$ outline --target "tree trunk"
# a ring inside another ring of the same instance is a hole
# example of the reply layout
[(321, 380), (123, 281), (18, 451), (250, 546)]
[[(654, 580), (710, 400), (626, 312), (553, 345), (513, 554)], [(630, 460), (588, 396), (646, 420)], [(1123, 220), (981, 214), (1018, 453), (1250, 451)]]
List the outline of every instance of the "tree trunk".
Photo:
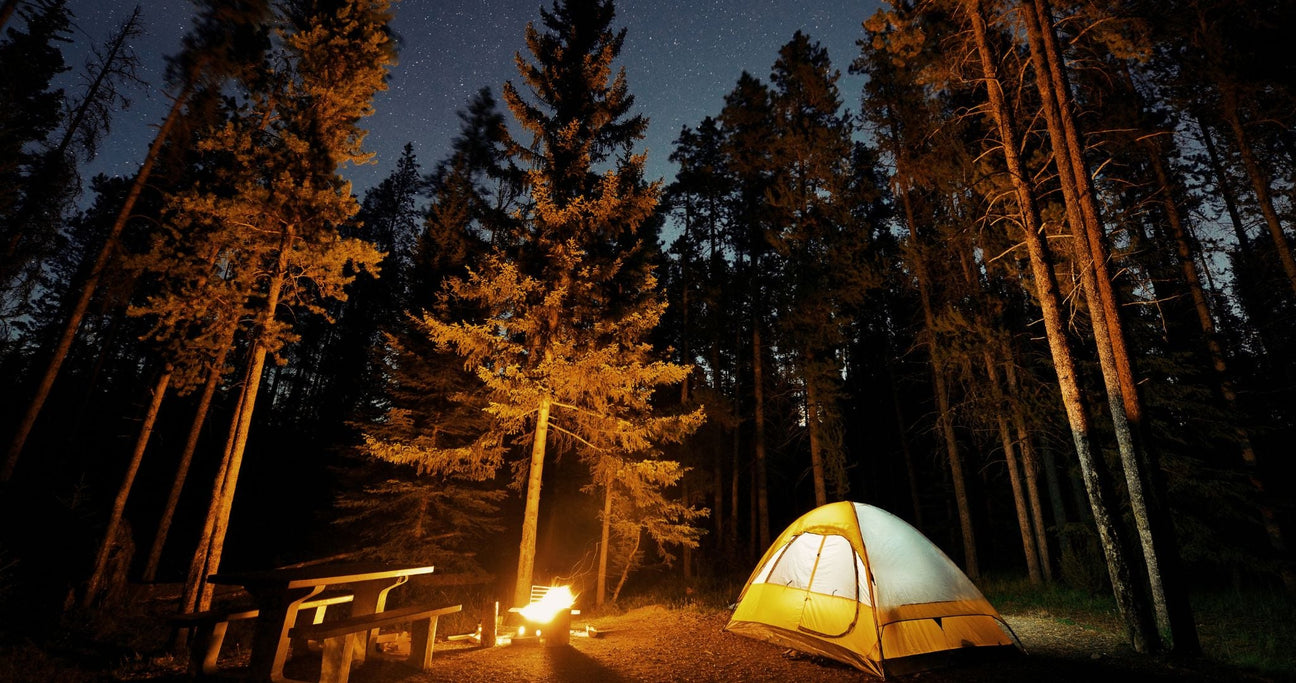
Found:
[(1041, 467), (1049, 494), (1049, 498), (1055, 526), (1059, 531), (1058, 536), (1061, 540), (1061, 528), (1069, 522), (1064, 501), (1064, 496), (1058, 474), (1058, 466), (1052, 448), (1044, 447), (1041, 451)]
[(1270, 181), (1255, 155), (1238, 111), (1239, 104), (1236, 88), (1221, 78), (1218, 84), (1221, 97), (1221, 112), (1232, 133), (1236, 145), (1273, 243), (1273, 247), (1292, 290), (1296, 293), (1296, 260), (1293, 256), (1291, 246), (1283, 230), (1270, 190)]
[(1031, 583), (1039, 586), (1043, 581), (1041, 572), (1039, 556), (1036, 549), (1028, 505), (1007, 414), (1009, 410), (1000, 381), (994, 358), (988, 347), (983, 347), (982, 354), (995, 406), (995, 419), (1005, 457), (1024, 554)]
[(741, 469), (741, 432), (736, 424), (732, 436), (730, 490), (731, 505), (729, 511), (730, 521), (729, 525), (730, 533), (725, 539), (725, 548), (731, 560), (738, 554), (738, 535), (740, 511), (739, 501)]
[[(1085, 222), (1085, 229), (1098, 292), (1101, 297), (1108, 339), (1112, 348), (1112, 365), (1120, 390), (1122, 407), (1129, 423), (1129, 432), (1122, 442), (1120, 420), (1113, 407), (1113, 420), (1117, 433), (1130, 503), (1143, 550), (1159, 629), (1170, 637), (1172, 647), (1181, 654), (1194, 655), (1200, 652), (1200, 645), (1181, 571), (1175, 532), (1165, 501), (1166, 496), (1158, 455), (1149, 445), (1141, 401), (1135, 384), (1130, 354), (1107, 267), (1107, 251), (1093, 186), (1075, 121), (1074, 107), (1048, 0), (1034, 0), (1037, 33), (1041, 36), (1057, 106), (1056, 110), (1065, 139), (1077, 195)], [(1045, 92), (1041, 92), (1048, 112), (1052, 103)], [(1099, 343), (1100, 361), (1104, 351)], [(1096, 338), (1098, 320), (1094, 317)]]
[(0, 468), (0, 484), (10, 480), (29, 435), (66, 357), (100, 279), (116, 248), (121, 234), (148, 179), (163, 146), (178, 117), (190, 90), (187, 83), (177, 96), (153, 141), (141, 166), (82, 286), (78, 296), (31, 401), (28, 406), (9, 446), (4, 463)]
[(1030, 180), (1017, 153), (1012, 115), (1005, 101), (997, 74), (997, 65), (989, 47), (981, 0), (965, 0), (964, 4), (971, 23), (987, 94), (990, 113), (1000, 137), (1000, 146), (1018, 204), (1023, 232), (1050, 349), (1092, 513), (1104, 554), (1118, 609), (1135, 651), (1146, 652), (1154, 636), (1148, 624), (1146, 606), (1136, 591), (1136, 585), (1131, 579), (1119, 531), (1108, 507), (1108, 484), (1100, 470), (1101, 465), (1091, 448), (1091, 428), (1085, 406), (1086, 398), (1077, 381), (1075, 365), (1061, 310), (1060, 297), (1051, 262), (1052, 257), (1041, 233), (1039, 216)]
[(187, 476), (201, 433), (208, 412), (220, 379), (223, 375), (224, 362), (231, 345), (235, 326), (231, 324), (231, 331), (224, 337), (218, 356), (214, 359), (198, 403), (165, 506), (159, 521), (155, 537), (152, 543), (143, 576), (145, 582), (154, 582), (161, 556)]
[(964, 472), (953, 423), (951, 407), (944, 372), (933, 359), (933, 380), (936, 390), (938, 405), (938, 420), (945, 443), (959, 521), (964, 557), (965, 573), (974, 581), (979, 578), (979, 568), (976, 545)]
[(529, 604), (536, 549), (536, 535), (547, 434), (551, 405), (550, 397), (543, 397), (538, 409), (536, 427), (531, 455), (523, 524), (514, 597), (514, 607), (521, 607)]
[[(938, 398), (942, 435), (952, 436), (952, 429), (946, 434), (944, 426), (948, 403), (935, 337), (935, 319), (928, 286), (930, 281), (926, 268), (925, 255), (921, 250), (916, 218), (908, 188), (908, 160), (896, 126), (893, 121), (888, 131), (896, 166), (897, 179), (900, 186), (897, 191), (914, 253), (913, 268), (928, 338), (928, 348), (932, 371), (932, 377)], [(898, 394), (893, 380), (893, 392), (910, 485), (915, 514), (915, 522), (922, 528), (921, 502), (918, 494), (916, 473), (908, 447)], [(946, 438), (947, 456), (951, 465), (958, 460), (957, 443)], [(964, 537), (965, 555), (968, 549), (967, 533)], [(971, 533), (970, 521), (965, 532)], [(976, 553), (973, 543), (972, 552)]]
[[(1010, 360), (1006, 366), (1006, 377), (1009, 389), (1012, 393), (1012, 418), (1018, 446), (1022, 454), (1022, 465), (1030, 506), (1037, 551), (1044, 580), (1049, 583), (1053, 582), (1051, 559), (1038, 481), (1039, 468), (1021, 405), (1018, 399), (1020, 388), (1016, 376), (1015, 363)], [(1057, 518), (1058, 525), (1063, 521), (1060, 514)]]
[(750, 478), (749, 485), (750, 494), (749, 515), (749, 543), (747, 548), (748, 560), (756, 560), (763, 552), (765, 548), (757, 546), (759, 521), (757, 490), (757, 479), (756, 468), (752, 467), (749, 471)]
[[(713, 517), (716, 549), (727, 549), (729, 544), (724, 522), (725, 515), (724, 500), (724, 455), (722, 449), (723, 432), (716, 430), (713, 455), (714, 479), (714, 502)], [(713, 334), (709, 348), (712, 373), (712, 389), (716, 396), (724, 396), (721, 378), (720, 334)], [(713, 252), (715, 237), (712, 229), (711, 238)], [(730, 534), (736, 533), (736, 527), (730, 527)], [(736, 497), (732, 502), (736, 508)]]
[(601, 607), (605, 601), (608, 557), (609, 551), (610, 521), (612, 509), (613, 493), (611, 482), (605, 488), (605, 498), (602, 517), (599, 559), (596, 587), (596, 606)]
[(1164, 152), (1155, 142), (1148, 142), (1149, 158), (1159, 189), (1162, 206), (1176, 246), (1176, 255), (1194, 306), (1214, 372), (1218, 389), (1233, 420), (1234, 430), (1246, 474), (1255, 494), (1255, 498), (1270, 544), (1281, 562), (1280, 573), (1288, 594), (1296, 594), (1296, 572), (1289, 561), (1285, 536), (1277, 520), (1277, 514), (1268, 499), (1267, 487), (1259, 472), (1257, 459), (1249, 432), (1242, 423), (1242, 414), (1237, 402), (1237, 395), (1230, 378), (1225, 357), (1211, 314), (1207, 298), (1198, 274), (1193, 256), (1193, 247), (1173, 192), (1174, 188), (1165, 167)]
[(816, 507), (824, 505), (828, 503), (826, 488), (825, 476), (820, 432), (818, 399), (814, 380), (808, 362), (807, 366), (803, 374), (806, 391), (807, 428), (809, 436), (812, 474), (815, 495)]
[[(100, 69), (87, 88), (84, 95), (69, 120), (59, 144), (53, 150), (56, 157), (63, 158), (96, 98), (100, 89), (110, 73), (116, 68), (115, 62), (131, 33), (133, 27), (141, 28), (141, 7), (137, 5), (128, 20), (121, 25), (121, 29), (111, 36), (112, 41), (107, 50)], [(4, 20), (0, 20), (1, 26)]]
[(759, 553), (770, 545), (770, 526), (767, 484), (763, 372), (763, 347), (761, 340), (759, 319), (753, 322), (752, 338), (753, 350), (753, 379), (755, 437), (755, 506), (757, 514)]
[(245, 369), (238, 400), (233, 411), (218, 470), (214, 478), (203, 527), (189, 567), (182, 597), (182, 612), (187, 613), (204, 609), (202, 603), (209, 600), (210, 594), (204, 581), (211, 538), (215, 525), (215, 519), (224, 487), (242, 406), (247, 399), (247, 393), (249, 364)]
[(612, 596), (612, 602), (616, 603), (623, 587), (634, 564), (634, 559), (640, 546), (642, 537), (642, 526), (637, 531), (635, 542), (627, 558), (627, 560)]
[(1106, 331), (1113, 349), (1113, 357), (1127, 419), (1140, 429), (1142, 424), (1142, 409), (1139, 400), (1118, 305), (1107, 264), (1110, 256), (1082, 142), (1076, 124), (1070, 87), (1053, 24), (1051, 8), (1046, 0), (1033, 0), (1033, 8), (1025, 5), (1022, 13), (1026, 17), (1037, 81), (1058, 165), (1068, 167), (1059, 171), (1065, 194), (1068, 176), (1072, 189), (1071, 200), (1078, 208), (1074, 222), (1068, 209), (1068, 217), (1078, 234), (1083, 226), (1083, 235), (1076, 234), (1077, 240), (1087, 244), (1096, 278), (1097, 291), (1107, 324)]
[(152, 398), (142, 423), (132, 455), (115, 499), (108, 523), (83, 598), (82, 607), (89, 608), (95, 603), (104, 588), (109, 557), (116, 537), (123, 518), (126, 505), (151, 435), (157, 416), (172, 375), (172, 367), (168, 364), (163, 370), (153, 389)]
[[(248, 438), (268, 351), (267, 342), (264, 338), (274, 319), (283, 285), (287, 275), (288, 261), (294, 239), (294, 231), (291, 225), (283, 229), (275, 267), (271, 274), (266, 299), (253, 348), (243, 399), (240, 404), (236, 429), (232, 443), (224, 481), (216, 509), (203, 577), (203, 585), (207, 586), (205, 578), (219, 571), (223, 547), (228, 528), (241, 465)], [(202, 609), (206, 609), (210, 602), (210, 591), (203, 590)]]
[(725, 536), (724, 515), (724, 500), (723, 453), (720, 448), (715, 448), (712, 453), (713, 463), (713, 507), (712, 511), (713, 519), (713, 530), (716, 548), (719, 549)]
[[(204, 585), (206, 577), (216, 573), (219, 569), (231, 514), (233, 501), (250, 428), (267, 352), (265, 346), (258, 342), (253, 352), (249, 380), (238, 418), (235, 435), (220, 497), (215, 502), (217, 507), (208, 548), (203, 577)], [(201, 608), (208, 609), (210, 602), (210, 593), (205, 590)]]
[[(949, 394), (936, 339), (936, 321), (928, 287), (930, 281), (921, 247), (914, 213), (907, 189), (901, 189), (899, 193), (914, 254), (913, 265), (924, 321), (933, 383), (938, 409), (937, 419), (944, 443), (954, 489), (964, 555), (964, 568), (969, 577), (975, 580), (979, 575), (975, 538), (957, 438), (953, 427)], [(897, 173), (902, 174), (908, 170), (902, 167), (900, 141), (892, 128), (892, 142), (897, 162)]]
[(1219, 155), (1213, 137), (1201, 117), (1197, 115), (1195, 119), (1201, 134), (1200, 139), (1206, 152), (1215, 180), (1216, 188), (1224, 204), (1237, 240), (1240, 253), (1249, 259), (1250, 253), (1250, 239), (1246, 233), (1244, 224), (1238, 206), (1237, 198)]
[[(695, 559), (692, 554), (692, 549), (685, 545), (681, 550), (680, 561), (682, 577), (687, 585), (694, 577), (694, 563)], [(693, 503), (693, 493), (688, 484), (687, 480), (681, 480), (680, 486), (682, 490), (680, 499), (686, 506), (691, 507)]]
[(920, 530), (924, 529), (921, 498), (918, 486), (918, 474), (907, 436), (908, 428), (905, 419), (894, 372), (889, 361), (886, 368), (892, 396), (895, 419), (903, 458), (905, 466), (908, 491), (913, 511), (914, 526)]
[(1154, 474), (1148, 471), (1157, 460), (1143, 447), (1141, 409), (1135, 387), (1127, 347), (1107, 266), (1108, 254), (1104, 234), (1072, 110), (1070, 92), (1052, 24), (1052, 13), (1045, 0), (1027, 0), (1031, 5), (1023, 7), (1037, 87), (1041, 99), (1072, 232), (1106, 392), (1126, 482), (1126, 488), (1142, 551), (1158, 629), (1162, 633), (1173, 633), (1164, 573), (1168, 553), (1175, 552), (1163, 539), (1156, 539), (1154, 519), (1159, 515), (1154, 499), (1145, 494), (1145, 480)]

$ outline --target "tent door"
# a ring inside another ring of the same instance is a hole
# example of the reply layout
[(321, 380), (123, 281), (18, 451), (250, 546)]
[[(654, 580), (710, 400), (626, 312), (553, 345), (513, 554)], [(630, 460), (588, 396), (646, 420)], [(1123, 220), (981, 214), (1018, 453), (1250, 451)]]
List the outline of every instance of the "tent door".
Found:
[(830, 637), (839, 637), (850, 632), (856, 622), (860, 606), (859, 585), (857, 556), (847, 537), (839, 535), (826, 535), (821, 537), (814, 566), (805, 588), (803, 607), (798, 627), (803, 630)]

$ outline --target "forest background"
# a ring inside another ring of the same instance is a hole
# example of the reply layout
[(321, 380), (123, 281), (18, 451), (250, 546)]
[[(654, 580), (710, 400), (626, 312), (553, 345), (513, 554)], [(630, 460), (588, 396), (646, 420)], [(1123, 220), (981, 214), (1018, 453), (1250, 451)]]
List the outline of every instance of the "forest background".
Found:
[[(136, 176), (83, 180), (77, 171), (106, 134), (135, 73), (131, 21), (97, 44), (83, 91), (53, 89), (70, 20), (62, 1), (5, 1), (0, 63), (6, 76), (0, 196), (3, 433), (12, 435), (1, 474), (6, 523), (0, 544), (1, 598), (57, 608), (111, 601), (131, 579), (185, 581), (190, 608), (205, 601), (201, 578), (221, 567), (265, 567), (329, 556), (434, 562), (448, 572), (495, 576), (503, 596), (536, 578), (572, 580), (601, 603), (631, 582), (740, 582), (780, 527), (814, 505), (841, 498), (871, 502), (911, 520), (974, 577), (1000, 571), (1112, 593), (1135, 649), (1196, 649), (1188, 593), (1204, 586), (1296, 590), (1289, 548), (1296, 335), (1296, 263), (1290, 242), (1296, 210), (1296, 64), (1282, 45), (1296, 15), (1286, 3), (894, 2), (859, 27), (858, 52), (832, 60), (812, 35), (794, 33), (760, 74), (742, 74), (713, 115), (679, 129), (670, 157), (679, 170), (668, 184), (646, 176), (639, 143), (648, 125), (617, 62), (624, 38), (610, 2), (560, 2), (534, 16), (513, 78), (470, 97), (446, 158), (421, 162), (410, 148), (363, 197), (353, 197), (343, 170), (365, 159), (364, 124), (395, 56), (385, 1), (205, 3), (166, 73), (170, 107)], [(839, 90), (842, 69), (867, 77), (859, 93)]]

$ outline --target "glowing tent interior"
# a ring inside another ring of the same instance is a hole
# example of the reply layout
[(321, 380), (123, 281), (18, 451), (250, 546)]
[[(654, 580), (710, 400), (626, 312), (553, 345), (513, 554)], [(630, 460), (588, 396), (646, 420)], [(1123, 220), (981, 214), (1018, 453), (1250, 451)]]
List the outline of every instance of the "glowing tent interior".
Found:
[(930, 541), (906, 522), (879, 508), (860, 503), (840, 502), (817, 507), (794, 522), (770, 545), (743, 590), (726, 631), (838, 660), (883, 677), (890, 673), (905, 673), (938, 665), (948, 651), (985, 647), (1020, 647), (1007, 624), (962, 571)]

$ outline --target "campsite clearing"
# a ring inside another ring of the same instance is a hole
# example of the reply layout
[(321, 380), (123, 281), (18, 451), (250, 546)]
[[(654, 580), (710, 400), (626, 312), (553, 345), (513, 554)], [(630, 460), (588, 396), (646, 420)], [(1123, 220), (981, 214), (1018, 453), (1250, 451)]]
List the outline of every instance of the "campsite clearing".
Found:
[[(434, 683), (455, 681), (465, 683), (671, 681), (717, 682), (768, 681), (878, 681), (864, 672), (829, 659), (809, 656), (722, 631), (732, 612), (699, 606), (669, 607), (649, 604), (626, 612), (572, 621), (575, 630), (592, 624), (601, 633), (599, 638), (572, 637), (568, 647), (511, 645), (482, 650), (464, 640), (438, 644), (430, 672), (420, 673), (395, 662), (370, 662), (353, 672), (352, 683)], [(1294, 676), (1262, 675), (1204, 660), (1180, 664), (1134, 655), (1117, 634), (1081, 626), (1041, 612), (1003, 614), (1030, 653), (981, 661), (887, 679), (927, 683), (1033, 681), (1272, 681), (1296, 681)], [(90, 672), (26, 668), (27, 674), (57, 673), (60, 681), (138, 680), (173, 683), (186, 680), (182, 662), (143, 661), (111, 671)], [(318, 674), (318, 658), (290, 662), (286, 672), (292, 677), (309, 679)], [(222, 681), (238, 680), (248, 656), (243, 655), (221, 660)], [(6, 679), (0, 664), (0, 681)]]
[[(803, 681), (807, 682), (878, 681), (862, 671), (822, 657), (814, 657), (722, 631), (731, 613), (697, 608), (669, 608), (654, 605), (634, 609), (623, 614), (573, 622), (573, 628), (592, 624), (603, 634), (598, 638), (572, 638), (569, 648), (509, 645), (483, 650), (459, 643), (439, 644), (431, 672), (416, 674), (395, 664), (383, 663), (355, 671), (352, 682), (402, 681), (406, 683), (460, 682), (467, 683), (634, 681)], [(887, 680), (933, 683), (977, 681), (1191, 681), (1278, 681), (1287, 679), (1260, 676), (1203, 662), (1174, 664), (1134, 655), (1118, 636), (1036, 615), (1006, 615), (1031, 654), (998, 657)]]

